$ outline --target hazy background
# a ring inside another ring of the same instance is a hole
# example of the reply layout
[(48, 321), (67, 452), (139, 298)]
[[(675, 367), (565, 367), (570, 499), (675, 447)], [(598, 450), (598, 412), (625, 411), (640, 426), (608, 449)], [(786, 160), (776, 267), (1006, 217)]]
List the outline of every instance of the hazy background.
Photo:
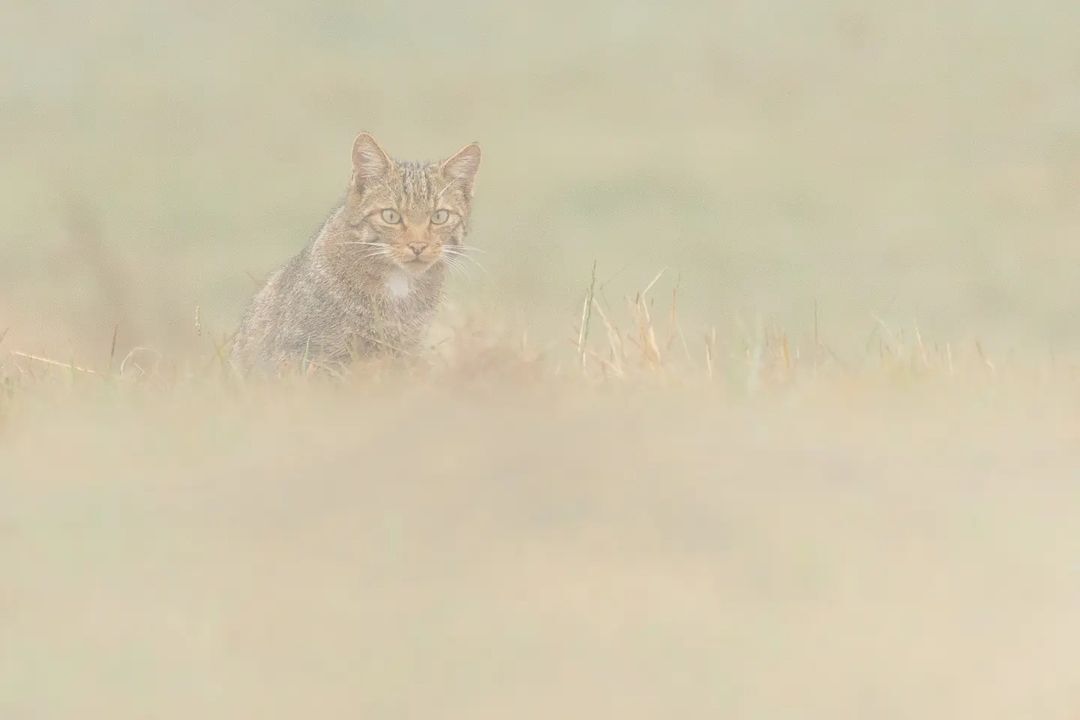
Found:
[(341, 193), (348, 177), (350, 140), (364, 128), (401, 158), (437, 158), (475, 139), (485, 148), (473, 237), (489, 270), (454, 291), (461, 303), (479, 298), (486, 310), (567, 335), (594, 258), (613, 302), (665, 266), (682, 275), (683, 311), (694, 327), (760, 317), (795, 331), (811, 326), (814, 301), (832, 343), (862, 342), (877, 316), (897, 325), (918, 322), (926, 335), (944, 342), (980, 337), (996, 351), (1046, 353), (1080, 347), (1075, 296), (1080, 227), (1080, 6), (1070, 1), (864, 3), (860, 2), (572, 3), (423, 2), (48, 2), (8, 0), (0, 14), (0, 325), (12, 325), (9, 342), (101, 353), (118, 321), (127, 340), (168, 347), (188, 338), (195, 305), (214, 332), (231, 332), (254, 283), (303, 245)]
[[(5, 0), (0, 5), (0, 720), (483, 719), (1075, 719), (1080, 717), (1080, 390), (1080, 4), (1072, 0), (1025, 2), (468, 2), (61, 2)], [(265, 386), (221, 381), (211, 348), (232, 330), (258, 281), (303, 246), (345, 187), (352, 138), (363, 129), (400, 158), (439, 158), (476, 139), (484, 147), (472, 238), (488, 271), (455, 280), (450, 300), (475, 318), (448, 341), (446, 361), (407, 371), (364, 367), (342, 382), (303, 377)], [(572, 345), (592, 264), (598, 262), (601, 303), (626, 332), (609, 334), (595, 316), (589, 349), (624, 348), (626, 378), (602, 380), (599, 356), (581, 373)], [(630, 324), (623, 299), (665, 269), (651, 296), (662, 362), (642, 351), (649, 334)], [(677, 281), (686, 355), (668, 320), (668, 298)]]

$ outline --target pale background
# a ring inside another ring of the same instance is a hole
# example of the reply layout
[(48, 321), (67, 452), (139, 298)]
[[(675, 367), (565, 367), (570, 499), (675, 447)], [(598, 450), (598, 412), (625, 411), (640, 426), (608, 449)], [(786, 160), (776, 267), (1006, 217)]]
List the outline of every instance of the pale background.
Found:
[[(0, 720), (680, 719), (1075, 720), (1080, 716), (1080, 345), (1080, 5), (1073, 0), (1024, 2), (421, 2), (3, 2), (0, 6)], [(438, 158), (475, 139), (483, 145), (473, 237), (486, 272), (454, 280), (448, 364), (408, 372), (362, 367), (345, 381), (297, 377), (269, 386), (224, 381), (213, 350), (234, 327), (257, 281), (303, 246), (345, 186), (351, 140), (363, 128), (401, 158)], [(594, 315), (585, 373), (573, 343), (593, 261), (603, 289), (596, 297), (623, 331), (610, 333)], [(623, 300), (667, 268), (650, 295), (662, 360), (650, 356)], [(678, 326), (669, 321), (670, 294), (678, 282)], [(627, 372), (601, 379), (604, 357)]]
[(726, 325), (735, 314), (800, 330), (811, 326), (814, 302), (832, 343), (859, 345), (879, 317), (943, 342), (979, 338), (997, 352), (1057, 353), (1080, 346), (1075, 297), (1080, 241), (1080, 4), (1066, 0), (1030, 2), (555, 2), (506, 4), (499, 2), (48, 2), (8, 0), (0, 17), (0, 313), (13, 334), (57, 352), (101, 352), (118, 321), (130, 341), (163, 346), (186, 340), (196, 304), (209, 328), (231, 332), (254, 283), (301, 247), (336, 201), (347, 181), (349, 144), (358, 130), (371, 130), (391, 152), (405, 158), (435, 158), (477, 139), (485, 149), (473, 238), (490, 272), (460, 286), (454, 297), (550, 330), (570, 324), (594, 258), (614, 300), (665, 267), (682, 276), (683, 310), (695, 326)]

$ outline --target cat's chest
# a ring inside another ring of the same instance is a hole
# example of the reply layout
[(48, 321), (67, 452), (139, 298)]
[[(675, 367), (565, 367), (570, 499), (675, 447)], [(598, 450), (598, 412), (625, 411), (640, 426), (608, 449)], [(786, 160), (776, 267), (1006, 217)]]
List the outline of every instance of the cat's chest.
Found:
[(414, 290), (413, 281), (403, 270), (393, 270), (387, 277), (384, 282), (384, 291), (391, 300), (400, 301), (408, 299)]

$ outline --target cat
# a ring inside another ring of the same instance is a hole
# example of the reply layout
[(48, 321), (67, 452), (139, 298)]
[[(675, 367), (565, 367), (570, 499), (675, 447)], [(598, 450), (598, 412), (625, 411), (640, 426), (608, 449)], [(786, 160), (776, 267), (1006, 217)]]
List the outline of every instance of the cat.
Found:
[(407, 357), (417, 355), (441, 299), (448, 266), (464, 261), (475, 179), (481, 158), (479, 144), (470, 143), (446, 160), (432, 164), (393, 160), (368, 133), (359, 133), (352, 146), (352, 173), (343, 203), (334, 210), (307, 247), (271, 276), (253, 299), (233, 340), (230, 361), (241, 372), (259, 371), (275, 373), (317, 364), (343, 365), (353, 360), (378, 356)]

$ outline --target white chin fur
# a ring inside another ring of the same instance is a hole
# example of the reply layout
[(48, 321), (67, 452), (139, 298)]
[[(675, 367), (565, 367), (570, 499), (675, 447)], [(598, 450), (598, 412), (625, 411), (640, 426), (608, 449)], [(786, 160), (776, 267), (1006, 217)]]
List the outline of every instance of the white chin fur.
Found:
[(411, 290), (411, 281), (406, 272), (400, 269), (395, 269), (388, 277), (386, 283), (386, 288), (389, 295), (396, 299), (403, 299), (407, 297)]

